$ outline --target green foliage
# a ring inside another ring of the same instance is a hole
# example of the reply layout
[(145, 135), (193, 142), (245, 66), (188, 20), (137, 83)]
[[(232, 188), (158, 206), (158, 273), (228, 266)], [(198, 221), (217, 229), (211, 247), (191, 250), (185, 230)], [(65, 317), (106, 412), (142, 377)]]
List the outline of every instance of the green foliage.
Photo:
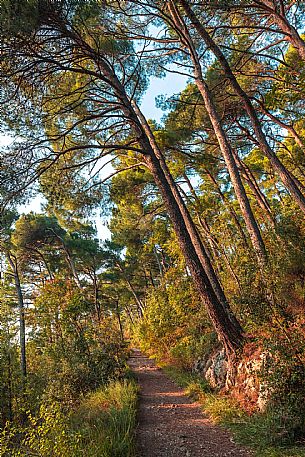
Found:
[(15, 414), (19, 409), (22, 404), (22, 400), (20, 397), (21, 377), (19, 356), (20, 350), (18, 343), (18, 328), (14, 296), (14, 289), (4, 281), (0, 283), (0, 369), (1, 373), (0, 382), (0, 424), (3, 425), (8, 421), (13, 419)]
[(277, 331), (276, 338), (272, 337), (266, 341), (266, 349), (268, 356), (262, 370), (262, 382), (265, 387), (265, 394), (268, 400), (267, 406), (266, 415), (270, 421), (269, 428), (269, 441), (283, 444), (290, 444), (303, 438), (305, 431), (305, 408), (304, 404), (305, 390), (304, 382), (305, 370), (305, 365), (303, 357), (305, 345), (304, 333), (296, 323), (288, 327), (283, 322), (283, 327)]
[[(1, 152), (1, 207), (38, 177), (40, 189), (47, 201), (44, 208), (48, 215), (22, 215), (13, 228), (14, 211), (1, 212), (1, 262), (5, 276), (1, 293), (0, 352), (2, 421), (21, 419), (24, 402), (31, 406), (29, 420), (37, 416), (44, 426), (32, 421), (25, 433), (34, 452), (48, 455), (54, 435), (48, 424), (50, 411), (37, 412), (42, 401), (59, 401), (67, 410), (89, 392), (123, 375), (126, 353), (123, 338), (130, 331), (145, 350), (160, 359), (164, 358), (190, 370), (196, 359), (209, 355), (218, 343), (194, 286), (158, 188), (147, 168), (146, 141), (155, 141), (182, 196), (234, 312), (241, 320), (245, 330), (255, 335), (259, 344), (266, 340), (266, 351), (271, 353), (270, 363), (262, 374), (270, 400), (266, 412), (249, 420), (241, 415), (234, 401), (205, 392), (202, 399), (210, 415), (217, 421), (244, 426), (245, 434), (254, 429), (266, 448), (273, 441), (285, 443), (302, 437), (304, 430), (304, 357), (305, 235), (304, 218), (263, 152), (244, 106), (218, 61), (192, 26), (192, 57), (197, 53), (204, 81), (208, 86), (229, 142), (268, 253), (268, 263), (262, 270), (254, 257), (246, 224), (203, 99), (194, 80), (179, 94), (166, 101), (160, 96), (158, 105), (170, 110), (162, 124), (149, 120), (150, 136), (146, 138), (141, 119), (135, 119), (129, 101), (139, 101), (147, 87), (149, 74), (166, 75), (168, 70), (194, 76), (185, 43), (179, 48), (178, 36), (158, 2), (106, 2), (102, 0), (1, 0), (0, 6), (1, 64), (1, 122), (19, 139), (5, 152)], [(278, 4), (274, 1), (274, 15), (264, 1), (257, 6), (233, 1), (192, 2), (194, 12), (223, 52), (238, 82), (253, 104), (260, 125), (275, 154), (293, 176), (300, 190), (304, 191), (304, 65), (299, 48), (293, 41), (305, 20), (302, 2), (291, 5), (284, 1), (286, 27), (293, 26), (293, 34), (281, 30), (281, 21), (277, 23)], [(128, 426), (134, 419), (114, 401), (120, 397), (120, 387), (112, 384), (107, 391), (92, 398), (88, 411), (98, 409), (87, 431), (89, 436), (109, 398), (108, 416), (99, 422), (112, 431), (103, 444), (105, 457), (131, 452), (121, 435), (129, 437)], [(28, 371), (26, 396), (18, 392), (20, 380), (17, 314), (11, 274), (4, 257), (8, 248), (12, 250), (26, 305)], [(112, 243), (101, 247), (91, 224), (102, 200), (104, 213), (111, 210)], [(113, 178), (105, 183), (104, 168), (107, 157), (114, 167)], [(54, 422), (58, 430), (66, 430), (61, 411), (55, 411)], [(201, 384), (196, 380), (188, 380), (189, 391), (200, 396)], [(38, 431), (46, 448), (40, 451)], [(62, 450), (69, 441), (64, 432)], [(261, 453), (276, 455), (271, 448)]]
[(203, 353), (208, 338), (202, 334), (210, 328), (205, 314), (200, 306), (189, 277), (181, 271), (169, 270), (164, 277), (163, 281), (157, 289), (151, 289), (146, 301), (146, 305), (143, 319), (139, 320), (135, 331), (135, 335), (143, 349), (159, 359), (166, 359), (175, 360), (177, 364), (186, 367), (191, 367), (193, 362)]
[(80, 431), (81, 439), (79, 450), (81, 456), (83, 451), (90, 457), (95, 457), (98, 455), (102, 457), (134, 457), (134, 429), (136, 421), (137, 388), (134, 382), (126, 381), (116, 381), (111, 383), (104, 389), (99, 390), (86, 398), (74, 415), (72, 419), (73, 428)]
[(23, 0), (15, 2), (11, 0), (2, 0), (0, 6), (0, 15), (1, 33), (4, 33), (12, 35), (28, 35), (33, 32), (37, 26), (39, 19), (39, 0)]
[(126, 381), (116, 381), (111, 383), (105, 388), (99, 390), (89, 395), (73, 413), (64, 413), (58, 403), (42, 404), (37, 415), (28, 414), (28, 425), (19, 428), (8, 424), (2, 431), (0, 438), (0, 452), (2, 457), (24, 457), (29, 455), (37, 457), (80, 457), (85, 455), (89, 457), (134, 457), (134, 443), (133, 438), (136, 416), (137, 389), (134, 383)]
[(66, 415), (61, 411), (58, 404), (55, 403), (47, 405), (41, 405), (38, 415), (33, 417), (31, 413), (27, 413), (28, 425), (20, 428), (8, 425), (3, 429), (0, 440), (1, 455), (4, 457), (24, 457), (30, 455), (40, 457), (73, 457), (77, 455), (79, 445), (80, 435), (70, 429), (68, 423)]
[(38, 373), (45, 384), (43, 396), (48, 398), (60, 400), (65, 403), (75, 402), (80, 395), (94, 389), (119, 375), (124, 370), (125, 362), (125, 349), (120, 340), (119, 332), (113, 319), (109, 316), (101, 319), (97, 328), (90, 318), (92, 311), (91, 304), (86, 301), (79, 290), (74, 288), (71, 283), (62, 280), (48, 283), (38, 296), (35, 305), (37, 314), (33, 316), (35, 325), (33, 333), (33, 351), (31, 355), (31, 371)]

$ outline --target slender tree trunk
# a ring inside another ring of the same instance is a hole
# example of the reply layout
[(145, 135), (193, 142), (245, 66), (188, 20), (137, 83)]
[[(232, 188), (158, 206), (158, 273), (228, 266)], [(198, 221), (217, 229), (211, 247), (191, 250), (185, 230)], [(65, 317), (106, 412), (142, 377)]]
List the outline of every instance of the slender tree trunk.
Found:
[(19, 326), (20, 348), (20, 365), (22, 377), (23, 388), (25, 388), (26, 379), (27, 375), (26, 350), (26, 338), (25, 315), (25, 309), (24, 304), (23, 293), (21, 287), (18, 269), (17, 262), (10, 252), (7, 252), (7, 258), (13, 274), (16, 292), (17, 293), (19, 312)]
[(121, 273), (122, 273), (123, 278), (127, 284), (129, 288), (129, 289), (134, 297), (137, 305), (140, 310), (142, 315), (144, 311), (144, 305), (142, 301), (136, 291), (133, 285), (129, 279), (127, 277), (124, 270), (120, 264), (121, 263), (116, 263), (116, 265)]
[(221, 189), (217, 181), (210, 171), (207, 169), (205, 169), (206, 174), (209, 176), (210, 180), (213, 184), (223, 203), (228, 210), (232, 217), (245, 246), (245, 248), (249, 249), (249, 245), (242, 226), (234, 209), (231, 203), (221, 190)]
[(195, 82), (204, 102), (205, 107), (212, 125), (228, 170), (243, 217), (255, 252), (260, 266), (264, 267), (267, 262), (267, 256), (264, 243), (257, 223), (251, 208), (250, 203), (245, 191), (227, 136), (222, 126), (220, 118), (212, 98), (212, 95), (203, 77), (199, 60), (188, 31), (173, 1), (169, 1), (169, 10), (176, 28), (179, 33), (181, 44), (189, 50), (194, 67)]
[(76, 269), (75, 264), (70, 251), (64, 243), (63, 244), (63, 248), (66, 255), (66, 259), (71, 271), (72, 275), (72, 276), (77, 287), (81, 290), (82, 288), (82, 286), (80, 282), (78, 274)]
[(97, 279), (95, 271), (93, 273), (93, 278), (94, 296), (94, 302), (95, 310), (97, 317), (98, 322), (100, 322), (101, 318), (101, 310), (99, 302), (99, 292), (98, 288)]
[[(202, 237), (200, 234), (200, 230), (198, 230), (201, 240), (202, 243), (206, 253), (210, 260), (211, 264), (212, 264), (216, 274), (217, 270), (217, 264), (215, 269), (215, 263), (213, 263), (213, 259), (215, 262), (217, 257), (215, 250), (207, 231), (203, 231), (206, 236)], [(197, 209), (195, 209), (195, 214), (199, 222), (199, 226), (202, 227), (202, 220), (200, 212), (200, 203), (197, 195), (190, 182), (188, 183), (187, 179), (188, 179), (186, 175), (185, 174), (186, 181), (190, 189), (192, 189), (191, 193), (197, 204)], [(186, 201), (191, 200), (190, 199), (186, 193), (180, 185), (178, 185), (179, 190), (182, 195), (184, 196), (185, 200)]]
[(159, 162), (162, 171), (177, 205), (179, 209), (195, 250), (219, 301), (221, 302), (224, 308), (226, 308), (235, 326), (240, 326), (236, 318), (231, 310), (221, 285), (212, 265), (210, 258), (205, 249), (200, 236), (193, 220), (191, 217), (189, 212), (185, 205), (175, 182), (169, 170), (162, 154), (156, 142), (153, 134), (146, 120), (138, 108), (134, 103), (135, 112), (140, 122), (146, 136), (146, 140), (142, 139), (142, 146), (145, 151), (151, 151), (151, 156), (154, 156)]
[(282, 128), (288, 131), (292, 136), (298, 146), (304, 151), (305, 147), (305, 144), (301, 137), (297, 132), (293, 126), (294, 125), (289, 125), (285, 123), (271, 113), (264, 105), (260, 100), (256, 99), (255, 99), (259, 106), (259, 110), (268, 117), (275, 123), (281, 127)]
[(13, 397), (12, 376), (13, 376), (12, 371), (12, 364), (10, 346), (10, 342), (9, 340), (8, 349), (8, 417), (9, 421), (13, 421)]
[(151, 284), (155, 289), (156, 287), (155, 280), (153, 276), (152, 270), (150, 268), (149, 271), (149, 275)]
[(297, 31), (289, 22), (286, 16), (285, 8), (283, 5), (278, 9), (276, 5), (276, 2), (268, 0), (261, 0), (260, 7), (265, 6), (266, 13), (285, 35), (286, 38), (297, 51), (302, 60), (305, 60), (305, 43)]
[(211, 234), (210, 229), (206, 221), (199, 216), (198, 217), (200, 226), (205, 233), (208, 239), (210, 239), (211, 244), (213, 247), (211, 248), (214, 253), (214, 257), (215, 259), (216, 255), (215, 253), (217, 249), (223, 257), (228, 268), (230, 272), (238, 287), (240, 294), (242, 291), (240, 281), (235, 273), (233, 268), (225, 251), (225, 250), (220, 244), (216, 237)]
[(78, 275), (73, 258), (70, 251), (65, 242), (64, 238), (59, 235), (59, 234), (52, 230), (52, 231), (56, 237), (61, 243), (63, 250), (64, 250), (67, 263), (69, 266), (75, 283), (80, 290), (82, 290), (82, 286), (79, 279)]
[(164, 276), (163, 267), (160, 261), (156, 247), (154, 245), (153, 252), (153, 253), (157, 263), (161, 279)]
[(121, 317), (119, 309), (119, 302), (120, 301), (116, 300), (116, 312), (119, 328), (120, 333), (120, 337), (121, 341), (124, 341), (124, 337), (123, 328), (122, 324)]
[(240, 324), (231, 310), (224, 293), (207, 254), (202, 244), (200, 236), (172, 177), (162, 154), (156, 142), (152, 132), (146, 120), (134, 102), (132, 106), (134, 114), (130, 111), (129, 117), (135, 119), (134, 124), (140, 125), (140, 134), (138, 140), (145, 154), (144, 159), (160, 191), (169, 214), (182, 251), (201, 299), (205, 305), (216, 332), (226, 348), (228, 355), (233, 354), (243, 341), (243, 330)]
[(237, 164), (238, 164), (245, 179), (253, 193), (258, 204), (261, 208), (266, 216), (272, 227), (275, 227), (275, 223), (270, 206), (265, 196), (261, 191), (253, 174), (247, 165), (239, 158), (237, 153), (233, 151)]
[(134, 325), (134, 321), (133, 319), (131, 309), (130, 311), (129, 306), (125, 306), (125, 312), (127, 315), (131, 323), (131, 325)]
[[(233, 269), (224, 248), (223, 250), (218, 241), (211, 233), (210, 228), (204, 218), (203, 219), (197, 210), (197, 216), (199, 224), (207, 239), (209, 243), (211, 252), (213, 256), (215, 262), (217, 265), (217, 257), (219, 257), (219, 253), (217, 256), (217, 252), (221, 253), (224, 258), (228, 268), (238, 287), (241, 294), (241, 286), (238, 278)], [(192, 195), (196, 202), (200, 209), (200, 201), (191, 182), (184, 172), (183, 176), (190, 190)], [(222, 195), (223, 199), (225, 198), (220, 189), (219, 190), (220, 194)], [(238, 215), (234, 212), (236, 219)], [(218, 185), (215, 179), (216, 186)], [(212, 177), (212, 175), (208, 174)], [(214, 177), (213, 182), (214, 184)]]
[(201, 37), (214, 54), (220, 63), (226, 76), (237, 94), (243, 102), (246, 111), (249, 117), (261, 150), (269, 160), (273, 168), (277, 172), (285, 186), (289, 191), (301, 210), (305, 213), (305, 198), (290, 173), (278, 158), (270, 146), (262, 129), (261, 124), (250, 99), (246, 93), (239, 84), (225, 56), (206, 30), (190, 7), (188, 0), (177, 0), (182, 6), (186, 14)]

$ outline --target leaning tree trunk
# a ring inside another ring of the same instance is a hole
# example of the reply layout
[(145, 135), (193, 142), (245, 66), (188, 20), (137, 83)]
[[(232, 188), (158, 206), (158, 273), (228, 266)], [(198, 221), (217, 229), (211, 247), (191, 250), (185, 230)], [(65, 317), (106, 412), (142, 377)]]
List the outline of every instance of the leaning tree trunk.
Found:
[(205, 305), (210, 318), (215, 329), (220, 339), (223, 343), (229, 355), (235, 352), (240, 346), (243, 340), (243, 336), (240, 330), (240, 326), (236, 326), (232, 321), (230, 315), (220, 302), (207, 276), (195, 249), (188, 231), (183, 219), (181, 216), (181, 212), (168, 183), (158, 160), (154, 155), (147, 155), (145, 160), (150, 171), (160, 191), (169, 214), (183, 254), (201, 299)]
[(256, 200), (272, 227), (275, 228), (275, 220), (272, 213), (269, 203), (266, 197), (262, 192), (253, 174), (247, 165), (239, 158), (237, 153), (233, 151), (234, 156), (238, 165), (240, 166), (241, 172), (253, 193)]
[(272, 114), (264, 105), (262, 101), (257, 99), (254, 100), (258, 103), (259, 107), (259, 110), (265, 115), (271, 119), (271, 120), (282, 128), (289, 132), (292, 136), (296, 143), (302, 150), (304, 152), (305, 147), (305, 143), (304, 141), (299, 134), (298, 134), (293, 125), (290, 125), (285, 123), (281, 120)]
[(287, 40), (297, 51), (302, 60), (305, 60), (305, 43), (295, 28), (290, 23), (286, 16), (284, 2), (279, 2), (279, 10), (277, 9), (276, 2), (268, 0), (261, 0), (260, 4), (260, 8), (265, 7), (266, 13), (285, 35)]
[(243, 228), (233, 207), (230, 201), (225, 195), (222, 191), (217, 181), (210, 171), (207, 169), (205, 169), (206, 174), (209, 176), (210, 180), (213, 184), (223, 203), (231, 215), (233, 219), (237, 229), (239, 233), (243, 243), (246, 249), (249, 250), (249, 246), (248, 241), (244, 232)]
[(257, 223), (251, 208), (250, 203), (245, 190), (226, 134), (222, 126), (220, 118), (213, 100), (212, 95), (203, 77), (200, 64), (197, 53), (185, 24), (173, 2), (169, 1), (169, 9), (171, 16), (179, 35), (182, 46), (190, 52), (191, 59), (194, 66), (195, 83), (203, 99), (205, 107), (217, 139), (218, 143), (226, 164), (243, 217), (250, 237), (251, 242), (257, 257), (260, 266), (264, 267), (267, 262), (267, 256), (264, 243)]
[[(240, 282), (232, 267), (224, 248), (219, 244), (219, 242), (211, 232), (210, 228), (204, 218), (203, 219), (197, 209), (196, 214), (198, 219), (199, 225), (206, 236), (215, 262), (217, 263), (217, 251), (222, 255), (228, 268), (238, 287), (240, 292), (242, 291), (241, 287)], [(186, 174), (184, 172), (183, 176), (190, 190), (190, 191), (198, 206), (200, 209), (200, 201), (198, 197), (192, 184)]]
[(235, 316), (232, 312), (221, 285), (213, 267), (209, 256), (205, 248), (195, 224), (184, 202), (182, 197), (165, 161), (164, 157), (146, 120), (141, 112), (134, 102), (133, 107), (146, 137), (146, 141), (141, 137), (140, 142), (145, 151), (147, 151), (149, 147), (151, 152), (157, 159), (174, 198), (177, 204), (189, 234), (191, 241), (212, 287), (218, 299), (229, 315), (234, 325), (239, 328), (241, 334), (243, 330)]
[(67, 263), (69, 266), (75, 283), (78, 288), (78, 289), (82, 290), (82, 286), (80, 282), (79, 278), (75, 265), (74, 260), (72, 256), (70, 251), (64, 243), (63, 241), (62, 244), (64, 250)]
[(242, 344), (244, 339), (242, 328), (235, 317), (219, 299), (206, 273), (201, 259), (196, 249), (203, 248), (200, 237), (179, 193), (174, 181), (168, 170), (164, 159), (158, 148), (151, 132), (147, 130), (148, 124), (139, 118), (130, 99), (115, 72), (103, 55), (93, 49), (73, 30), (62, 27), (60, 32), (68, 37), (89, 57), (95, 61), (102, 81), (106, 82), (116, 97), (123, 115), (133, 131), (142, 150), (143, 158), (154, 179), (160, 191), (167, 210), (169, 214), (183, 254), (199, 294), (201, 300), (205, 306), (218, 336), (223, 343), (229, 356), (233, 356), (236, 351)]
[(250, 99), (238, 82), (225, 56), (219, 47), (210, 36), (204, 27), (190, 7), (188, 0), (177, 0), (182, 6), (186, 14), (197, 31), (208, 47), (214, 54), (221, 65), (226, 76), (237, 94), (243, 102), (246, 111), (249, 117), (261, 150), (269, 160), (273, 168), (279, 175), (283, 183), (302, 211), (305, 213), (305, 198), (295, 181), (290, 173), (278, 158), (270, 146), (262, 129), (262, 127), (253, 105)]
[(107, 77), (112, 79), (117, 95), (124, 107), (122, 109), (137, 137), (144, 154), (144, 160), (153, 177), (155, 182), (159, 189), (174, 228), (181, 249), (200, 297), (206, 308), (217, 335), (226, 349), (228, 356), (232, 356), (243, 343), (243, 330), (236, 317), (232, 312), (201, 241), (200, 236), (178, 190), (175, 182), (169, 171), (164, 158), (157, 144), (153, 134), (146, 120), (135, 103), (131, 103), (121, 84), (109, 69)]

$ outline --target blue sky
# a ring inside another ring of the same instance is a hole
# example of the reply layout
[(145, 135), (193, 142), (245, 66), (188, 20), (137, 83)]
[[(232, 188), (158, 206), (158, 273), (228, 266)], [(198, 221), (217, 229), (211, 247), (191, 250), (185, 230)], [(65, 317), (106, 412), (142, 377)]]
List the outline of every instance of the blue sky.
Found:
[(179, 93), (186, 86), (187, 82), (187, 78), (181, 75), (168, 73), (166, 78), (160, 79), (155, 78), (151, 78), (149, 88), (145, 94), (142, 101), (141, 108), (146, 117), (159, 121), (164, 114), (165, 113), (161, 109), (156, 107), (155, 98), (159, 95), (164, 95), (169, 97), (176, 93)]
[[(169, 73), (164, 79), (151, 78), (149, 87), (142, 100), (141, 107), (142, 112), (147, 118), (159, 121), (165, 113), (161, 109), (156, 107), (155, 100), (157, 96), (162, 95), (169, 97), (176, 93), (178, 93), (186, 86), (187, 78), (181, 75)], [(37, 196), (25, 205), (20, 206), (20, 213), (27, 213), (31, 211), (36, 212), (41, 212), (41, 206), (42, 200), (41, 196)], [(109, 237), (110, 233), (106, 226), (107, 221), (100, 217), (96, 217), (96, 225), (98, 232), (98, 237), (102, 239)], [(0, 146), (8, 144), (12, 139), (8, 136), (0, 136)], [(109, 168), (106, 173), (109, 174)]]

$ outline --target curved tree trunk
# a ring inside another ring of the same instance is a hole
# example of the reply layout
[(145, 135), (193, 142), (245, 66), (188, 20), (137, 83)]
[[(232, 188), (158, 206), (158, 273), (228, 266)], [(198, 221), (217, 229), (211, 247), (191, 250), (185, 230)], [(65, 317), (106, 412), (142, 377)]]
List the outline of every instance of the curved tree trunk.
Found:
[(157, 158), (153, 155), (148, 155), (146, 158), (147, 165), (153, 176), (155, 181), (158, 186), (169, 214), (182, 251), (201, 299), (205, 305), (210, 318), (215, 329), (219, 337), (222, 341), (229, 355), (235, 352), (240, 346), (243, 340), (243, 336), (239, 328), (232, 321), (230, 315), (220, 302), (207, 276), (195, 249), (184, 221), (181, 216), (181, 212)]
[[(149, 142), (149, 146), (159, 161), (175, 199), (178, 205), (187, 228), (198, 256), (202, 264), (215, 292), (223, 306), (229, 309), (229, 306), (221, 285), (211, 263), (210, 258), (205, 249), (195, 224), (186, 207), (174, 180), (168, 168), (162, 153), (159, 148), (152, 132), (146, 120), (138, 108), (135, 104), (133, 106), (147, 137)], [(147, 151), (147, 144), (146, 149)]]
[[(174, 228), (181, 249), (200, 297), (207, 310), (209, 316), (216, 332), (226, 349), (228, 356), (232, 356), (243, 343), (243, 329), (230, 308), (220, 284), (201, 241), (200, 236), (178, 190), (175, 182), (169, 171), (164, 158), (157, 144), (153, 134), (146, 120), (135, 103), (130, 102), (123, 88), (113, 73), (106, 75), (114, 79), (113, 83), (119, 98), (123, 104), (123, 109), (137, 137), (144, 154), (144, 160), (153, 177), (155, 182), (159, 189)], [(205, 267), (210, 274), (206, 272)]]

